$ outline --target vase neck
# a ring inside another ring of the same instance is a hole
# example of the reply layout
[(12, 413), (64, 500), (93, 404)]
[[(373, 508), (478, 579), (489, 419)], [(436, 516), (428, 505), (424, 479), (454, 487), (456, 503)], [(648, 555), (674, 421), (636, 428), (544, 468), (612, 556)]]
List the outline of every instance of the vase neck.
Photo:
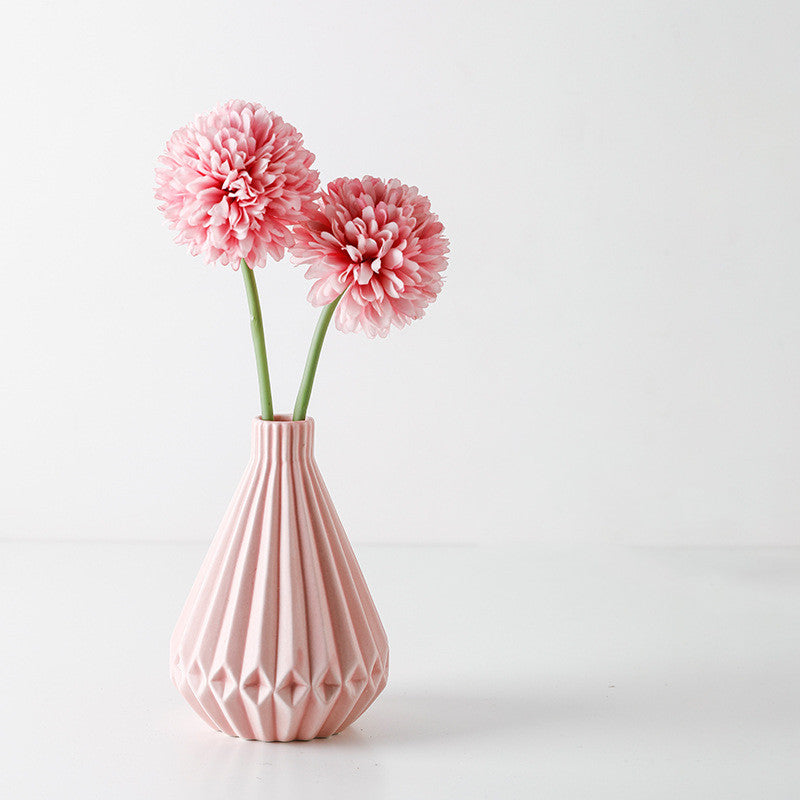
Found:
[(285, 461), (313, 458), (314, 422), (311, 418), (301, 421), (292, 421), (290, 415), (276, 415), (275, 421), (266, 421), (256, 417), (252, 424), (251, 443), (252, 457), (257, 460)]

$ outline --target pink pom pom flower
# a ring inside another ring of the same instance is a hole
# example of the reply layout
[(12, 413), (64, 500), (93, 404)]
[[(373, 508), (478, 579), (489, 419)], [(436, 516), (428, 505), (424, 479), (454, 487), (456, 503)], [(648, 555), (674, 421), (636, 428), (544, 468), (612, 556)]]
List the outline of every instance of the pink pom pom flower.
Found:
[(447, 264), (448, 242), (436, 215), (431, 212), (429, 200), (413, 188), (394, 179), (387, 182), (366, 175), (363, 179), (340, 178), (330, 183), (314, 210), (294, 230), (295, 244), (289, 248), (297, 264), (308, 266), (305, 275), (314, 282), (307, 299), (315, 306), (327, 305), (341, 295), (334, 317), (337, 329), (348, 332), (362, 330), (369, 336), (386, 336), (392, 324), (399, 328), (423, 316), (426, 307), (435, 300), (443, 284), (442, 274)]
[(268, 255), (277, 261), (294, 241), (290, 228), (314, 211), (319, 181), (318, 173), (310, 168), (315, 156), (304, 148), (301, 134), (279, 116), (257, 104), (234, 100), (223, 104), (172, 134), (156, 169), (156, 198), (171, 227), (177, 231), (176, 242), (188, 245), (192, 255), (203, 255), (208, 263), (219, 262), (236, 268), (243, 257), (251, 267), (265, 265)]

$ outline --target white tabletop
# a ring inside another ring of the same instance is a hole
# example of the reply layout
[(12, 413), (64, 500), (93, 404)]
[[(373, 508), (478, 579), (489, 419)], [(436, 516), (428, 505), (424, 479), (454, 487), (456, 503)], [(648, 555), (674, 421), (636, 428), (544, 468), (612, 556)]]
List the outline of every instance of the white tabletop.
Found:
[(211, 730), (194, 716), (168, 680), (167, 640), (205, 548), (198, 544), (0, 543), (0, 676), (0, 798), (29, 798), (186, 798), (419, 799), (430, 798), (615, 798), (793, 798), (800, 794), (800, 548), (685, 549), (359, 546), (355, 547), (389, 634), (392, 651), (389, 687), (354, 727), (330, 740), (271, 745), (237, 740)]

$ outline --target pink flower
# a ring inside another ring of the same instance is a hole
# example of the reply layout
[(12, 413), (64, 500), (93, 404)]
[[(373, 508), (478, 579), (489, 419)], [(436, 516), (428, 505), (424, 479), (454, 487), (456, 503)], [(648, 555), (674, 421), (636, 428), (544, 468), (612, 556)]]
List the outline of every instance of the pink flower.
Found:
[(171, 227), (177, 231), (176, 242), (188, 245), (192, 255), (202, 254), (208, 263), (219, 261), (237, 268), (241, 257), (252, 267), (265, 265), (268, 255), (277, 261), (294, 242), (290, 228), (314, 210), (318, 187), (318, 173), (310, 168), (315, 156), (302, 147), (302, 135), (279, 116), (257, 104), (234, 100), (223, 104), (172, 135), (156, 169), (156, 198)]
[(343, 293), (334, 316), (337, 329), (349, 332), (361, 329), (369, 336), (386, 336), (392, 324), (399, 328), (423, 316), (425, 308), (434, 301), (443, 284), (442, 274), (447, 264), (448, 242), (436, 215), (431, 213), (429, 200), (418, 193), (418, 188), (406, 186), (395, 179), (386, 182), (366, 175), (363, 179), (340, 178), (330, 183), (314, 211), (294, 231), (296, 242), (290, 249), (297, 263), (308, 266), (305, 276), (314, 282), (307, 299), (315, 306), (326, 305)]

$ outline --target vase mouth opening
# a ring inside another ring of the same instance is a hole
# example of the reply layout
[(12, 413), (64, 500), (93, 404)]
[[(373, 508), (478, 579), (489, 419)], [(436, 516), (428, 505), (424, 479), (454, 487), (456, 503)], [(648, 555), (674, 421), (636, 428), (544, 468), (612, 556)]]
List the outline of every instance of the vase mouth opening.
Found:
[(292, 419), (292, 414), (275, 414), (273, 420), (265, 420), (260, 416), (254, 417), (254, 422), (257, 423), (269, 426), (276, 425), (302, 426), (313, 422), (313, 417), (306, 417), (306, 419), (296, 421)]

